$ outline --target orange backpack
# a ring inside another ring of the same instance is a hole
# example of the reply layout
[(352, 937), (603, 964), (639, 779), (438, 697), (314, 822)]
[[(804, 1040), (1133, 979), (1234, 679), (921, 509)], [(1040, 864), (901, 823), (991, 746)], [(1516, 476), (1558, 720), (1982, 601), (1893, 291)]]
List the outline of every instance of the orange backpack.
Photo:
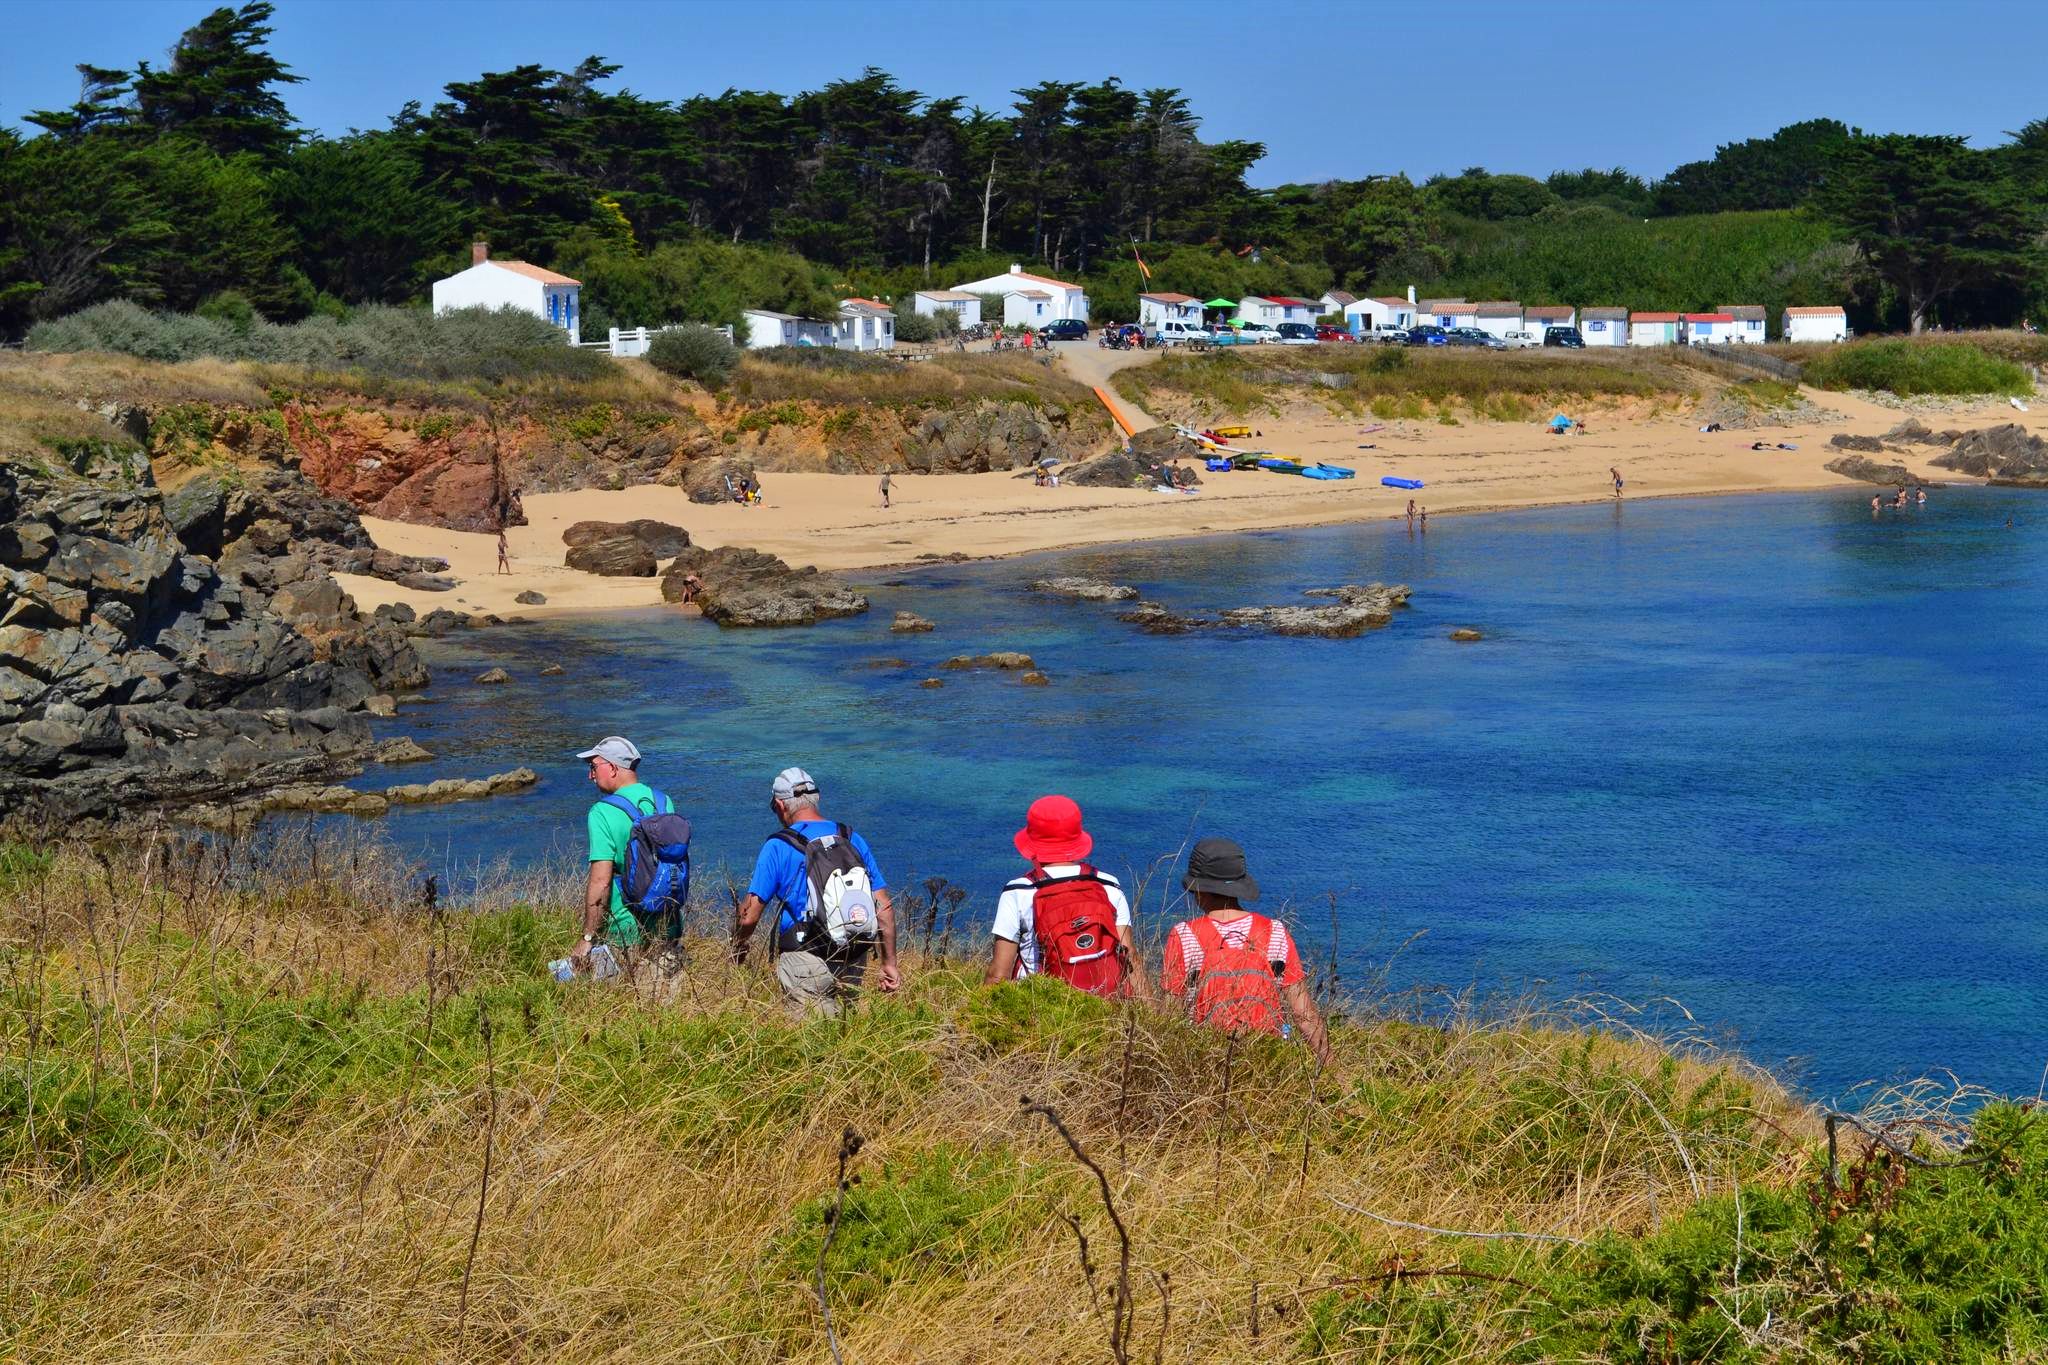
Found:
[(1201, 967), (1189, 974), (1187, 989), (1192, 992), (1190, 1015), (1195, 1022), (1209, 1024), (1232, 1031), (1245, 1030), (1282, 1035), (1284, 1018), (1278, 979), (1285, 963), (1270, 960), (1276, 927), (1271, 920), (1253, 913), (1243, 947), (1230, 948), (1209, 916), (1200, 915), (1187, 923), (1204, 952)]

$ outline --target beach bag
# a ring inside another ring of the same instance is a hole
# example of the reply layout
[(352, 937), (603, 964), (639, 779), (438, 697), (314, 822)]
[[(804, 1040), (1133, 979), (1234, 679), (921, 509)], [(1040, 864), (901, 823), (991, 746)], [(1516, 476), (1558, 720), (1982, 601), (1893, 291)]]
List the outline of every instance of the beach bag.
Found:
[(1129, 968), (1115, 925), (1115, 911), (1097, 870), (1083, 863), (1074, 875), (1049, 877), (1042, 867), (1034, 867), (1028, 875), (1033, 887), (1033, 933), (1039, 949), (1039, 971), (1083, 990), (1107, 998), (1119, 995)]
[(691, 832), (690, 822), (675, 812), (673, 802), (665, 793), (653, 792), (656, 811), (649, 814), (623, 795), (609, 794), (602, 801), (628, 814), (632, 821), (624, 864), (614, 870), (625, 905), (647, 926), (657, 928), (667, 937), (679, 937), (682, 913), (689, 896), (690, 878), (689, 844)]
[(845, 824), (837, 825), (835, 831), (812, 839), (786, 827), (776, 835), (804, 855), (809, 892), (805, 917), (792, 931), (793, 949), (821, 955), (841, 954), (874, 944), (879, 935), (878, 914), (869, 872)]
[(1187, 923), (1204, 952), (1201, 968), (1190, 973), (1186, 988), (1190, 994), (1189, 1010), (1192, 1020), (1232, 1031), (1254, 1031), (1280, 1036), (1283, 1032), (1284, 1016), (1278, 979), (1284, 968), (1284, 961), (1270, 961), (1275, 930), (1272, 920), (1253, 914), (1243, 947), (1230, 948), (1209, 916), (1200, 916)]

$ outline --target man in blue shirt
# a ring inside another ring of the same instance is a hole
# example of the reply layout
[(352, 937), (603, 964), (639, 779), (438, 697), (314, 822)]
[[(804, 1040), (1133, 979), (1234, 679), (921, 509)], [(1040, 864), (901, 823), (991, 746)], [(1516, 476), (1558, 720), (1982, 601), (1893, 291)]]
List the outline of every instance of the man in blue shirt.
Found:
[[(780, 833), (764, 842), (735, 921), (733, 945), (734, 962), (744, 963), (752, 934), (770, 902), (782, 905), (775, 927), (777, 978), (791, 1002), (837, 1015), (843, 999), (860, 989), (870, 950), (865, 941), (838, 950), (805, 934), (811, 893), (806, 854)], [(819, 786), (806, 771), (792, 766), (776, 776), (771, 789), (771, 805), (783, 827), (808, 841), (838, 835), (841, 825), (821, 818)], [(872, 894), (882, 961), (874, 984), (884, 993), (896, 991), (901, 985), (892, 902), (872, 852), (862, 835), (849, 832), (848, 840), (865, 869)]]

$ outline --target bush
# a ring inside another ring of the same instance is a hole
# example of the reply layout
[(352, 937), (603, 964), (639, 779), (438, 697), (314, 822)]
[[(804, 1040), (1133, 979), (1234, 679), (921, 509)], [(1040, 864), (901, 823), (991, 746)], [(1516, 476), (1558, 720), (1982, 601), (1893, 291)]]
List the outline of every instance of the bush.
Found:
[(696, 381), (707, 388), (722, 388), (739, 360), (738, 349), (715, 329), (700, 325), (688, 324), (660, 333), (650, 344), (646, 359), (657, 368), (673, 376)]
[(1899, 395), (2026, 394), (2033, 386), (2020, 364), (1992, 356), (1977, 346), (1962, 342), (1919, 343), (1895, 338), (1848, 345), (1813, 358), (1804, 365), (1806, 381), (1827, 390), (1862, 389), (1887, 391)]
[(899, 312), (896, 320), (895, 333), (897, 340), (917, 343), (936, 341), (939, 333), (939, 326), (933, 317), (914, 312)]

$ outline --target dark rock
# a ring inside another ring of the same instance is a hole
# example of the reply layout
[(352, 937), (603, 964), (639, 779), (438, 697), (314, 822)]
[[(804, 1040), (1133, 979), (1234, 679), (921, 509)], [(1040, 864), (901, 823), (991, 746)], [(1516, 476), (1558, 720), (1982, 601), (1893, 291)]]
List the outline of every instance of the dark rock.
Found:
[(940, 553), (926, 552), (916, 556), (916, 560), (923, 561), (950, 563), (962, 563), (969, 562), (973, 557), (961, 552)]
[(544, 677), (564, 675), (566, 671), (564, 667), (558, 664), (551, 664), (539, 670), (539, 675)]
[(386, 765), (393, 765), (430, 760), (434, 755), (409, 737), (400, 736), (384, 741), (377, 745), (371, 756), (376, 762)]
[(2030, 435), (2015, 423), (1965, 433), (1945, 454), (1933, 457), (1930, 464), (1987, 479), (1996, 484), (2027, 487), (2048, 487), (2048, 440)]
[[(1137, 450), (1138, 437), (1133, 437), (1133, 450), (1112, 452), (1067, 468), (1060, 473), (1061, 483), (1082, 486), (1121, 488), (1150, 488), (1161, 485), (1196, 486), (1202, 481), (1192, 468)], [(1192, 443), (1185, 443), (1189, 451), (1199, 453)], [(1138, 433), (1140, 438), (1149, 435), (1150, 431)]]
[(620, 523), (585, 521), (572, 524), (562, 535), (566, 545), (575, 548), (627, 536), (637, 540), (657, 559), (671, 558), (691, 545), (687, 531), (671, 524), (649, 519), (637, 519)]
[(927, 689), (937, 689), (944, 687), (944, 681), (936, 677), (927, 677), (918, 684), (920, 688)]
[(1862, 455), (1842, 456), (1829, 462), (1823, 468), (1841, 476), (1862, 482), (1890, 486), (1913, 484), (1919, 481), (1901, 464), (1880, 464)]
[(795, 570), (776, 556), (729, 545), (712, 551), (695, 546), (681, 553), (663, 576), (662, 596), (672, 603), (683, 599), (685, 576), (695, 573), (701, 584), (694, 599), (706, 619), (726, 627), (799, 625), (868, 611), (868, 600), (839, 580), (810, 567)]
[(892, 633), (906, 633), (929, 632), (935, 628), (933, 622), (912, 612), (900, 610), (896, 613), (890, 629)]
[(1108, 601), (1131, 600), (1140, 597), (1136, 587), (1108, 583), (1084, 577), (1069, 576), (1034, 581), (1030, 586), (1033, 591), (1085, 601)]
[(442, 575), (420, 572), (408, 572), (393, 576), (390, 580), (399, 586), (419, 591), (440, 592), (451, 591), (459, 585), (454, 578)]
[(547, 598), (540, 592), (528, 589), (521, 592), (515, 596), (515, 602), (522, 605), (546, 605)]
[(907, 668), (911, 666), (909, 659), (893, 658), (877, 658), (863, 661), (862, 667), (878, 670)]
[(1154, 601), (1140, 601), (1132, 610), (1119, 614), (1119, 619), (1155, 634), (1181, 634), (1196, 630), (1218, 628), (1260, 629), (1278, 635), (1350, 638), (1390, 622), (1393, 610), (1406, 605), (1411, 595), (1406, 585), (1366, 584), (1307, 590), (1305, 595), (1338, 599), (1333, 606), (1276, 606), (1232, 608), (1212, 617), (1177, 613)]
[(942, 669), (957, 671), (986, 669), (1008, 671), (1027, 671), (1035, 669), (1036, 665), (1030, 655), (1019, 652), (1003, 651), (974, 656), (956, 656), (947, 660), (941, 665)]
[(405, 602), (382, 604), (376, 608), (373, 614), (375, 618), (401, 625), (409, 625), (417, 619), (417, 614), (414, 608)]
[(1955, 429), (1933, 431), (1916, 418), (1909, 417), (1887, 432), (1883, 439), (1892, 444), (1952, 445), (1968, 433)]
[(1474, 642), (1484, 639), (1483, 634), (1479, 630), (1471, 628), (1456, 628), (1451, 631), (1449, 638), (1454, 641), (1461, 642)]
[(476, 678), (474, 682), (484, 685), (502, 685), (511, 682), (510, 675), (501, 667), (490, 669)]
[(684, 467), (682, 485), (690, 501), (699, 504), (712, 505), (736, 501), (733, 491), (758, 478), (753, 461), (744, 457), (720, 457), (693, 461)]
[(1838, 449), (1868, 453), (1882, 453), (1885, 448), (1882, 440), (1877, 437), (1846, 434), (1836, 434), (1830, 438), (1829, 445)]
[(1047, 686), (1051, 683), (1049, 677), (1042, 672), (1034, 670), (1022, 673), (1019, 679), (1020, 684), (1028, 686)]
[(609, 534), (589, 538), (569, 548), (564, 560), (569, 568), (602, 576), (627, 577), (653, 577), (658, 569), (656, 557), (636, 535), (626, 530), (615, 530)]
[(412, 621), (407, 629), (411, 635), (440, 638), (457, 629), (468, 629), (473, 625), (469, 616), (446, 608), (438, 608)]

